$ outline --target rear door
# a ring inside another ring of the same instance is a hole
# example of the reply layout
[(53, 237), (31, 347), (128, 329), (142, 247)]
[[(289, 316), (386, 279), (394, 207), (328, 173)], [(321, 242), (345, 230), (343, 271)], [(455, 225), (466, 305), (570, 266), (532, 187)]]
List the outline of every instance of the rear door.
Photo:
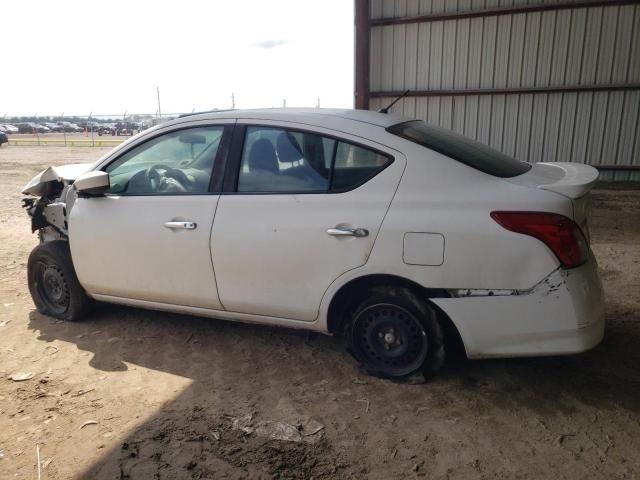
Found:
[(357, 137), (335, 136), (335, 132), (290, 124), (285, 127), (280, 124), (262, 121), (258, 124), (240, 121), (235, 130), (230, 163), (234, 166), (225, 173), (225, 191), (220, 199), (213, 228), (211, 247), (220, 300), (227, 311), (308, 321), (315, 320), (323, 294), (332, 282), (343, 273), (366, 263), (405, 166), (405, 159), (400, 153)]

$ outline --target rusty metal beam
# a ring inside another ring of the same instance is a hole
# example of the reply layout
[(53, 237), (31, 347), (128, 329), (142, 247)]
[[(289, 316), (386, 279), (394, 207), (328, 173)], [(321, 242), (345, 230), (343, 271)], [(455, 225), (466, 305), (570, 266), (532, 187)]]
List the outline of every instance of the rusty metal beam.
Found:
[[(370, 26), (379, 26), (440, 21), (468, 18), (494, 16), (513, 14), (537, 12), (557, 10), (598, 7), (619, 6), (623, 5), (640, 4), (640, 0), (586, 0), (586, 1), (558, 3), (559, 4), (541, 4), (496, 8), (492, 8), (480, 10), (442, 13), (413, 16), (383, 18), (370, 20)], [(356, 0), (356, 5), (360, 1)]]
[(355, 108), (366, 110), (369, 108), (369, 95), (370, 83), (369, 79), (370, 65), (370, 49), (369, 0), (355, 0)]
[(599, 170), (625, 171), (640, 171), (640, 165), (607, 165), (600, 164), (596, 165), (590, 165)]
[[(463, 89), (421, 90), (411, 91), (405, 96), (410, 97), (429, 97), (452, 96), (483, 95), (514, 94), (549, 93), (595, 92), (602, 91), (613, 91), (640, 90), (640, 83), (631, 83), (627, 84), (611, 84), (589, 85), (574, 85), (539, 87), (488, 88), (478, 89)], [(369, 93), (370, 98), (391, 97), (396, 97), (404, 93), (403, 91), (374, 91)]]

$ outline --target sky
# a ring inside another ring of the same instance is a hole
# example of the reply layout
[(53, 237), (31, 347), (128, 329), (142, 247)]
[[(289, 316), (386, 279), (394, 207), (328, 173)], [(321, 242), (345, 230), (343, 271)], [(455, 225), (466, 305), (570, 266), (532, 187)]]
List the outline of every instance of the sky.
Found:
[(157, 91), (159, 87), (162, 113), (180, 113), (232, 107), (232, 92), (237, 108), (280, 107), (285, 99), (287, 107), (316, 107), (319, 97), (321, 107), (353, 107), (353, 0), (211, 0), (135, 1), (17, 0), (3, 3), (0, 36), (3, 40), (0, 67), (0, 119), (5, 115), (116, 115), (158, 112)]

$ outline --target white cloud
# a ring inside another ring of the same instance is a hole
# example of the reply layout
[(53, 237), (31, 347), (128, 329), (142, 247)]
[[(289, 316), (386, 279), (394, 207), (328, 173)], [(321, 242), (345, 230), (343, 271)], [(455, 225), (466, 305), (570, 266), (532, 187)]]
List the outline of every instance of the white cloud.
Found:
[(287, 41), (283, 39), (277, 40), (272, 39), (268, 39), (260, 42), (256, 43), (257, 46), (264, 49), (270, 49), (281, 46), (287, 43)]

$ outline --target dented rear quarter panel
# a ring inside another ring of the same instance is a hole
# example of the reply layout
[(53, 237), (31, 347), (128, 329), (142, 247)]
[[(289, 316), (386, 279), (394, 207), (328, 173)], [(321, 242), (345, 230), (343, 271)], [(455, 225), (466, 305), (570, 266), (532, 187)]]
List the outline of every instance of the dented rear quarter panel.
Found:
[(508, 295), (459, 298), (438, 298), (433, 300), (452, 320), (460, 334), (469, 358), (550, 355), (577, 353), (591, 348), (600, 342), (604, 333), (604, 296), (595, 258), (591, 256), (588, 262), (580, 267), (568, 270), (558, 269), (529, 291)]

